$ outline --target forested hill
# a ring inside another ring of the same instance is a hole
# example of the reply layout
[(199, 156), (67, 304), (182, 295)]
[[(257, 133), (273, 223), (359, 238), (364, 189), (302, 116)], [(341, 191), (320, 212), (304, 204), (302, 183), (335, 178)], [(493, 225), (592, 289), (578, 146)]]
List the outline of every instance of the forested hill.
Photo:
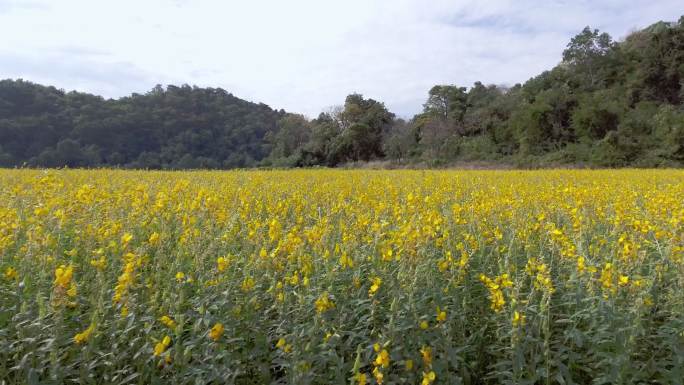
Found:
[(0, 164), (7, 166), (27, 164), (31, 166), (121, 166), (145, 168), (222, 168), (253, 166), (270, 152), (264, 141), (265, 134), (276, 129), (278, 120), (284, 116), (284, 111), (276, 111), (263, 104), (255, 104), (240, 99), (221, 89), (171, 86), (164, 88), (158, 86), (144, 95), (137, 94), (116, 100), (106, 100), (100, 97), (78, 92), (68, 92), (23, 81), (2, 80), (0, 84)]
[(351, 93), (341, 107), (312, 119), (241, 100), (220, 89), (189, 87), (159, 86), (145, 94), (110, 100), (88, 94), (63, 91), (20, 80), (0, 80), (0, 166), (114, 166), (144, 168), (222, 168), (259, 166), (333, 166), (356, 161), (383, 160), (405, 164), (418, 163), (431, 166), (467, 161), (482, 161), (530, 167), (565, 164), (599, 166), (684, 166), (684, 16), (677, 22), (659, 22), (616, 43), (609, 35), (587, 27), (568, 43), (558, 66), (512, 88), (478, 83), (468, 88), (460, 85), (437, 85), (430, 89), (422, 112), (407, 121), (397, 118), (381, 102)]

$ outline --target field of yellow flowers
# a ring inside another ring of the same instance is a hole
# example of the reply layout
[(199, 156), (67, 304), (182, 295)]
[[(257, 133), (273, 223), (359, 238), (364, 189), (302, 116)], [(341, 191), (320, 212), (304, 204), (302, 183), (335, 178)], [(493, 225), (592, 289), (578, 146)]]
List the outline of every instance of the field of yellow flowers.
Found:
[(103, 384), (590, 384), (682, 384), (684, 377), (684, 170), (524, 171), (352, 171), (336, 170), (185, 172), (50, 170), (0, 170), (0, 383)]

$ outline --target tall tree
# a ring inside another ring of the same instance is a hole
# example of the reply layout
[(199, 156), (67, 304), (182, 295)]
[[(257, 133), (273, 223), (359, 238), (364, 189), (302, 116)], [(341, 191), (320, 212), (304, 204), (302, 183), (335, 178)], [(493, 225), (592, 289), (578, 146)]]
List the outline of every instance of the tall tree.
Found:
[(467, 107), (467, 99), (466, 88), (453, 85), (438, 85), (431, 88), (428, 94), (428, 98), (424, 106), (424, 112), (432, 116), (441, 118), (449, 124), (454, 124), (461, 123)]
[(601, 70), (605, 65), (610, 52), (617, 47), (608, 33), (601, 33), (596, 29), (593, 30), (587, 26), (577, 35), (573, 37), (563, 52), (563, 61), (571, 66), (575, 67), (577, 73), (581, 74), (584, 79), (587, 87), (591, 89), (599, 85), (603, 80)]

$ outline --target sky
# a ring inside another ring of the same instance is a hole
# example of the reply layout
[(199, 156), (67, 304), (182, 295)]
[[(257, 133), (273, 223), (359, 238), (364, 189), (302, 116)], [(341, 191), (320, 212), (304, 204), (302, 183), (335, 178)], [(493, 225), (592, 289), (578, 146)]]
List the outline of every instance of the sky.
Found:
[(343, 103), (346, 95), (356, 92), (383, 102), (396, 115), (408, 118), (421, 110), (429, 89), (435, 84), (455, 84), (468, 87), (478, 80), (486, 84), (514, 85), (557, 65), (567, 42), (587, 25), (609, 33), (616, 39), (624, 38), (629, 32), (660, 20), (675, 21), (684, 13), (683, 0), (573, 0), (449, 0), (114, 0), (0, 0), (0, 78), (19, 78), (64, 89), (88, 92), (112, 98), (149, 91), (157, 84), (187, 84), (205, 87), (220, 87), (241, 98), (313, 117)]

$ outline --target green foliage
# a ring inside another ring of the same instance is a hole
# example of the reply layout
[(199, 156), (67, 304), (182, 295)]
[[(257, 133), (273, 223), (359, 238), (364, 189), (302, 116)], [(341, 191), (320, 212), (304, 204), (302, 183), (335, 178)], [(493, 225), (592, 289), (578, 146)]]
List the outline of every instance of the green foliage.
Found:
[(579, 84), (587, 89), (592, 89), (604, 85), (607, 79), (606, 75), (609, 69), (608, 64), (612, 58), (611, 54), (616, 47), (610, 36), (606, 33), (600, 33), (596, 28), (592, 31), (589, 27), (585, 27), (581, 33), (572, 38), (566, 49), (563, 53), (563, 58), (564, 62), (570, 65), (573, 70), (573, 75), (579, 80)]
[(461, 161), (493, 160), (531, 167), (568, 164), (594, 166), (681, 166), (684, 159), (682, 120), (684, 106), (684, 16), (677, 22), (659, 22), (616, 43), (608, 34), (586, 27), (567, 44), (560, 65), (511, 88), (475, 82), (471, 88), (454, 85), (436, 85), (429, 90), (423, 111), (407, 121), (396, 119), (383, 103), (355, 93), (347, 96), (343, 105), (312, 119), (272, 109), (265, 105), (246, 102), (220, 89), (170, 86), (158, 86), (146, 94), (111, 100), (76, 92), (69, 93), (19, 80), (0, 80), (0, 166), (98, 167), (103, 166), (163, 169), (248, 167), (259, 166), (287, 167), (334, 166), (385, 159), (402, 163), (423, 162), (435, 166)]
[(301, 149), (311, 138), (312, 131), (310, 122), (303, 115), (288, 114), (278, 120), (276, 131), (268, 133), (265, 139), (268, 144), (271, 147), (271, 151), (264, 163), (279, 167), (291, 167), (296, 166), (301, 157)]
[(403, 161), (414, 159), (419, 155), (418, 146), (420, 137), (415, 125), (409, 123), (403, 120), (397, 120), (392, 126), (383, 141), (383, 150), (387, 157), (393, 159)]
[(282, 166), (309, 166), (318, 165), (335, 166), (342, 163), (358, 161), (367, 161), (384, 157), (383, 140), (391, 128), (394, 121), (394, 115), (386, 109), (383, 103), (370, 99), (365, 99), (359, 94), (352, 94), (347, 96), (344, 107), (334, 110), (330, 113), (323, 113), (316, 119), (310, 122), (302, 117), (297, 118), (296, 123), (281, 121), (278, 133), (274, 136), (270, 157), (273, 165)]
[(663, 152), (663, 157), (684, 162), (684, 109), (675, 109), (675, 107), (670, 105), (665, 105), (660, 107), (659, 111), (654, 117), (655, 139), (661, 143), (661, 148)]
[(601, 140), (608, 132), (617, 130), (619, 119), (622, 112), (617, 102), (603, 93), (586, 94), (580, 100), (578, 105), (572, 113), (571, 120), (571, 127), (578, 139), (588, 141)]
[(467, 106), (467, 99), (466, 88), (453, 85), (436, 85), (429, 92), (428, 99), (424, 106), (424, 112), (430, 116), (452, 123), (462, 123)]
[[(416, 146), (422, 160), (433, 165), (462, 160), (486, 160), (497, 159), (523, 167), (570, 164), (594, 166), (682, 166), (683, 143), (682, 138), (682, 96), (684, 92), (684, 26), (681, 21), (676, 23), (659, 23), (629, 36), (624, 42), (615, 43), (609, 35), (587, 27), (571, 40), (563, 54), (563, 62), (554, 68), (510, 89), (476, 83), (469, 89), (452, 85), (436, 86), (431, 89), (423, 112), (410, 121), (417, 133)], [(395, 150), (387, 155), (400, 157), (417, 152), (405, 147), (400, 151)]]
[(14, 166), (26, 163), (33, 166), (72, 167), (115, 166), (146, 168), (211, 168), (252, 166), (269, 154), (269, 146), (264, 140), (268, 133), (276, 131), (278, 119), (285, 115), (283, 111), (276, 111), (263, 104), (250, 103), (237, 98), (221, 89), (169, 86), (165, 89), (160, 86), (143, 95), (136, 94), (116, 100), (105, 100), (100, 97), (74, 92), (66, 93), (53, 87), (46, 87), (19, 80), (2, 80), (0, 84), (0, 138), (4, 151), (2, 159), (9, 160)]

